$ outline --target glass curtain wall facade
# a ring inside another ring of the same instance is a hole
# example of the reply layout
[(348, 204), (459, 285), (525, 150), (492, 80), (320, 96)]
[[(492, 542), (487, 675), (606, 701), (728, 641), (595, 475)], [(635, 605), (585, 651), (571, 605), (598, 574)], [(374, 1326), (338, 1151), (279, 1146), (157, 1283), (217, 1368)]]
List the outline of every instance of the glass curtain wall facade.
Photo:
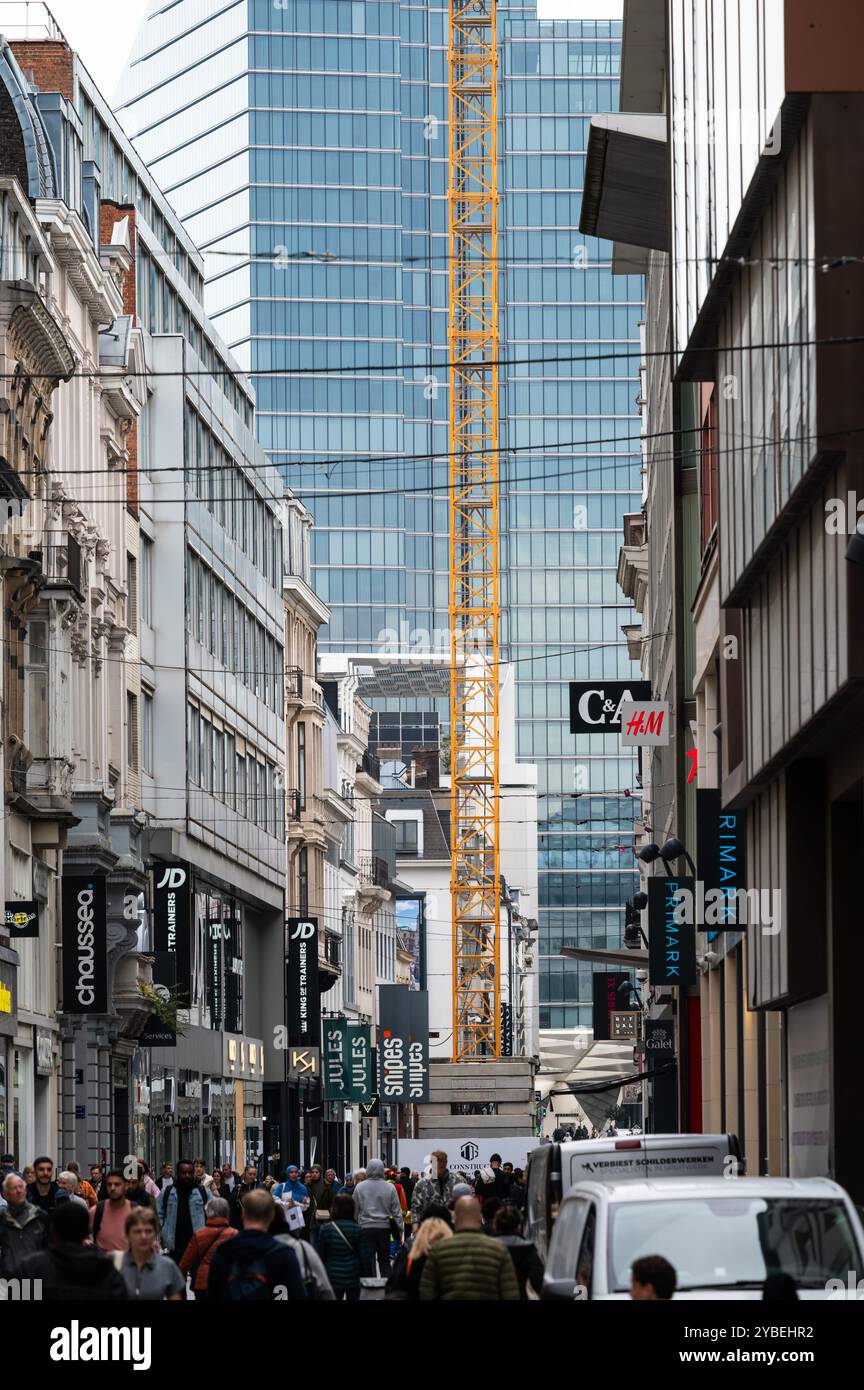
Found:
[(590, 115), (617, 109), (621, 24), (615, 21), (543, 22), (515, 18), (504, 22), (502, 106), (504, 152), (502, 342), (506, 343), (501, 395), (502, 466), (504, 649), (517, 671), (517, 746), (520, 757), (538, 763), (540, 1028), (591, 1024), (591, 965), (559, 957), (561, 945), (612, 946), (621, 943), (624, 901), (638, 888), (633, 855), (633, 823), (639, 800), (622, 792), (637, 791), (635, 758), (621, 754), (618, 734), (573, 735), (569, 731), (568, 682), (633, 676), (620, 631), (631, 611), (616, 587), (621, 516), (641, 509), (638, 356), (602, 360), (638, 347), (644, 294), (641, 276), (612, 276), (610, 243), (580, 236), (578, 229)]
[[(283, 0), (182, 0), (168, 8), (153, 0), (122, 85), (121, 118), (205, 254), (208, 311), (257, 387), (259, 438), (313, 514), (313, 584), (334, 615), (319, 637), (322, 650), (449, 649), (447, 465), (448, 435), (447, 0)], [(620, 22), (537, 23), (535, 4), (498, 2), (501, 52), (501, 346), (509, 365), (501, 374), (503, 653), (518, 663), (519, 756), (540, 764), (541, 1028), (590, 1023), (591, 967), (554, 958), (562, 943), (618, 944), (625, 899), (635, 888), (632, 849), (634, 759), (620, 757), (615, 735), (574, 739), (567, 726), (567, 681), (632, 674), (619, 631), (629, 615), (614, 582), (622, 514), (641, 507), (638, 453), (638, 357), (599, 362), (595, 356), (637, 345), (642, 287), (639, 277), (611, 277), (609, 244), (580, 238), (577, 231), (589, 115), (617, 108)], [(587, 767), (587, 792), (575, 799), (577, 764)], [(424, 708), (414, 697), (402, 713)]]

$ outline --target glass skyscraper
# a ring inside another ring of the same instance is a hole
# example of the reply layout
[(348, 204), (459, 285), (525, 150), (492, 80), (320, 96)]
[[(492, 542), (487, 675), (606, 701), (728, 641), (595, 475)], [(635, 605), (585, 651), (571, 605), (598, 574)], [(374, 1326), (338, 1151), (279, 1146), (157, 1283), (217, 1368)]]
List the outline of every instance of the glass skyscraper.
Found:
[[(257, 386), (260, 440), (314, 513), (314, 583), (334, 614), (321, 646), (351, 651), (448, 649), (448, 467), (447, 6), (444, 0), (244, 0), (226, 5), (224, 0), (152, 0), (122, 83), (121, 119), (205, 255), (208, 312)], [(580, 238), (578, 224), (588, 120), (617, 106), (620, 22), (537, 23), (534, 5), (499, 1), (501, 92), (501, 376), (503, 653), (517, 663), (519, 756), (540, 764), (541, 1027), (590, 1023), (590, 967), (554, 958), (561, 944), (618, 944), (624, 902), (635, 885), (632, 854), (633, 759), (620, 757), (617, 736), (595, 735), (580, 742), (567, 731), (567, 680), (631, 674), (619, 631), (628, 614), (614, 583), (623, 514), (641, 506), (638, 453), (638, 357), (597, 358), (638, 346), (642, 280), (611, 276), (609, 244)], [(587, 789), (575, 780), (577, 762), (587, 768)]]

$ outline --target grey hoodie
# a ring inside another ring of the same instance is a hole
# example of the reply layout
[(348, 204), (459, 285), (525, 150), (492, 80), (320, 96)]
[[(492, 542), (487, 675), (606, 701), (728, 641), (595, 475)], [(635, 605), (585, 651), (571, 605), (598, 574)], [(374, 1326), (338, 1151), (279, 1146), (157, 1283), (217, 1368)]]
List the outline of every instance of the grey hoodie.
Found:
[(394, 1185), (384, 1179), (384, 1163), (379, 1159), (372, 1159), (367, 1163), (367, 1178), (357, 1185), (353, 1194), (355, 1202), (358, 1223), (362, 1229), (387, 1228), (391, 1219), (397, 1220), (399, 1231), (403, 1231), (403, 1220), (399, 1200)]

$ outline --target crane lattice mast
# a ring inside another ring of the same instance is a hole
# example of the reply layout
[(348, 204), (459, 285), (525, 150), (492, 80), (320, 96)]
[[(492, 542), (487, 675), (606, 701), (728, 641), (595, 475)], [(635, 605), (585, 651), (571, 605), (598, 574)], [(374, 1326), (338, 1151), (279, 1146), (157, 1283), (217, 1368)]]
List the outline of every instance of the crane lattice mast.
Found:
[(501, 1055), (499, 910), (500, 897), (499, 598), (498, 385), (498, 160), (497, 137), (498, 62), (495, 0), (450, 0), (449, 47), (449, 268), (451, 745), (451, 796), (453, 951), (453, 1059), (458, 1062)]

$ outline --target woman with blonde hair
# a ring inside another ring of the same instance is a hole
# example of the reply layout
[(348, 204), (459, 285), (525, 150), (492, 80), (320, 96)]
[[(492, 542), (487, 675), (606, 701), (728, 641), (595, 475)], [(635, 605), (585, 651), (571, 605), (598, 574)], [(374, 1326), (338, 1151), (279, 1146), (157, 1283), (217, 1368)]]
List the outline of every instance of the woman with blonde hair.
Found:
[(412, 1242), (400, 1252), (387, 1287), (386, 1298), (396, 1300), (419, 1301), (420, 1282), (428, 1254), (433, 1245), (442, 1239), (447, 1239), (453, 1236), (450, 1213), (446, 1207), (432, 1204), (426, 1210)]

